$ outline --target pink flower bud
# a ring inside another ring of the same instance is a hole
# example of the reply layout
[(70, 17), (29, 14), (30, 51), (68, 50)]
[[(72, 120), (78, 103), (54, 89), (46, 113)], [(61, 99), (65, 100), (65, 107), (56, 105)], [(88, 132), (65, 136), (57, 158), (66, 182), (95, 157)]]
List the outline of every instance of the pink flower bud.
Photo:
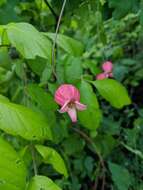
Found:
[(96, 76), (97, 81), (98, 80), (102, 80), (106, 78), (107, 78), (105, 73), (101, 73), (97, 75)]
[(107, 61), (103, 63), (102, 68), (104, 72), (97, 75), (96, 78), (98, 80), (102, 80), (106, 78), (113, 77), (113, 71), (112, 73), (113, 66), (112, 62), (108, 61)]
[(68, 84), (64, 84), (62, 85), (56, 90), (55, 95), (55, 101), (61, 106), (60, 113), (62, 113), (67, 112), (70, 117), (72, 121), (72, 122), (76, 122), (77, 120), (77, 110), (81, 111), (86, 109), (86, 105), (82, 104), (78, 101), (80, 101), (80, 93), (78, 89), (72, 85)]
[(103, 71), (106, 72), (112, 72), (113, 66), (112, 62), (108, 61), (106, 61), (102, 66)]

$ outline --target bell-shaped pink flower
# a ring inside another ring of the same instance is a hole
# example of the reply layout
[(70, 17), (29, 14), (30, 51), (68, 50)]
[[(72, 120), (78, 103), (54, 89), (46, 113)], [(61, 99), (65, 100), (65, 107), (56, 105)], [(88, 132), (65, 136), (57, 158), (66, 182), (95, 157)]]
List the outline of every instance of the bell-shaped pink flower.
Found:
[(112, 73), (113, 67), (113, 66), (112, 62), (108, 61), (107, 61), (105, 62), (104, 62), (102, 66), (103, 72), (103, 73), (98, 74), (96, 77), (97, 80), (104, 80), (102, 79), (113, 77), (113, 71)]
[(108, 61), (107, 60), (104, 64), (103, 62), (102, 68), (104, 72), (112, 72), (113, 66), (112, 62)]
[(76, 122), (77, 120), (77, 110), (82, 111), (86, 109), (86, 105), (85, 105), (81, 103), (80, 102), (80, 93), (77, 88), (72, 85), (68, 84), (64, 84), (62, 85), (56, 90), (55, 95), (55, 101), (61, 106), (60, 113), (62, 113), (67, 112), (70, 117), (72, 121), (72, 122)]

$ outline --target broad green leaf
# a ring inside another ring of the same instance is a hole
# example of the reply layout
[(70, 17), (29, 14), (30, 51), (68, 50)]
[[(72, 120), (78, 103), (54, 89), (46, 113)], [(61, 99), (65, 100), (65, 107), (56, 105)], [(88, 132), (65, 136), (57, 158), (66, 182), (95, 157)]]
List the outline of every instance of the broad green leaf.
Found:
[(81, 76), (83, 71), (82, 66), (82, 62), (80, 58), (78, 57), (74, 57), (70, 55), (65, 55), (67, 56), (60, 57), (59, 61), (57, 65), (56, 70), (58, 81), (60, 83), (70, 83), (74, 84), (81, 79)]
[(11, 23), (6, 26), (5, 26), (10, 43), (20, 52), (23, 57), (29, 59), (33, 59), (37, 56), (45, 58), (51, 60), (51, 42), (41, 33), (34, 28), (31, 24), (25, 23)]
[(122, 108), (123, 106), (131, 104), (131, 100), (129, 96), (128, 95), (127, 91), (123, 85), (115, 80), (111, 79), (106, 79), (102, 80), (97, 80), (94, 82), (93, 83), (94, 85), (97, 89), (101, 95), (102, 96), (114, 107), (118, 108)]
[(55, 184), (50, 178), (44, 176), (36, 175), (38, 176), (34, 176), (30, 182), (27, 189), (25, 190), (63, 190)]
[(43, 158), (43, 160), (46, 164), (47, 163), (51, 164), (56, 171), (62, 174), (66, 177), (68, 176), (67, 170), (65, 165), (64, 161), (58, 152), (52, 148), (41, 145), (36, 145), (36, 148), (37, 150)]
[(25, 106), (19, 105), (5, 101), (5, 100), (0, 99), (0, 129), (1, 129), (7, 133), (13, 135), (17, 136), (18, 135), (26, 139), (31, 140), (51, 139), (51, 131), (48, 125), (47, 119), (42, 115), (27, 108)]
[(52, 72), (52, 65), (51, 64), (47, 64), (42, 73), (41, 76), (40, 81), (42, 85), (42, 83), (45, 84), (46, 83), (47, 84), (49, 79), (51, 78)]
[[(70, 37), (60, 34), (58, 34), (57, 39), (57, 41), (56, 41), (59, 46), (60, 47), (68, 53), (73, 55), (74, 56), (78, 56), (82, 55), (84, 49), (82, 43)], [(50, 39), (54, 40), (55, 38), (55, 34), (53, 33), (46, 33), (44, 34), (50, 38)]]
[(83, 126), (92, 130), (96, 130), (95, 129), (100, 126), (99, 125), (101, 120), (101, 114), (102, 116), (100, 109), (99, 110), (99, 105), (97, 100), (96, 95), (93, 91), (91, 85), (84, 81), (81, 81), (79, 87), (81, 98), (80, 102), (87, 105), (87, 109), (84, 111), (78, 112), (80, 122), (84, 125)]
[(65, 64), (65, 69), (64, 74), (65, 72), (65, 78), (68, 83), (74, 83), (78, 81), (79, 80), (80, 80), (82, 73), (83, 69), (82, 71), (82, 64), (81, 59), (70, 56), (69, 56), (66, 61)]
[(3, 190), (21, 190), (25, 189), (26, 183), (26, 181), (27, 171), (23, 161), (21, 159), (17, 153), (10, 144), (0, 137), (0, 174), (0, 189)]
[(33, 100), (37, 103), (43, 108), (46, 110), (50, 111), (54, 111), (58, 109), (58, 107), (54, 100), (54, 99), (51, 95), (51, 94), (46, 92), (36, 84), (31, 84), (27, 86), (28, 94), (31, 98)]
[(117, 186), (118, 190), (128, 190), (131, 183), (131, 177), (127, 169), (119, 165), (109, 162), (109, 168), (112, 175), (112, 179), (115, 185)]
[(28, 60), (27, 61), (28, 64), (32, 71), (39, 76), (41, 76), (43, 71), (44, 71), (45, 68), (47, 63), (47, 60), (40, 57), (36, 57), (36, 59)]
[(0, 94), (0, 102), (1, 100), (4, 101), (9, 102), (9, 99), (6, 97)]

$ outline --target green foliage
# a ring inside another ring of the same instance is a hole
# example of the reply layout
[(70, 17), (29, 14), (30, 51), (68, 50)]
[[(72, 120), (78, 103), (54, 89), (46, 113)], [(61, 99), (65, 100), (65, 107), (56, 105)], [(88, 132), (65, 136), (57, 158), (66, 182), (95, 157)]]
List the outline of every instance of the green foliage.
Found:
[(131, 177), (127, 169), (123, 167), (122, 167), (119, 165), (109, 162), (109, 168), (111, 172), (112, 176), (112, 178), (115, 184), (118, 189), (119, 190), (128, 190), (131, 183)]
[[(76, 57), (70, 56), (66, 56), (62, 58), (57, 66), (57, 75), (59, 83), (67, 82), (68, 83), (77, 83), (80, 79), (83, 71), (82, 67), (82, 63), (81, 59)], [(73, 74), (74, 71), (74, 76)]]
[(57, 152), (52, 148), (40, 145), (36, 145), (36, 148), (39, 153), (40, 153), (43, 158), (44, 162), (47, 163), (51, 164), (54, 168), (55, 170), (62, 174), (66, 177), (68, 176), (67, 170), (64, 162), (62, 158), (59, 154), (58, 152)]
[[(82, 55), (84, 47), (83, 48), (82, 42), (81, 44), (78, 40), (77, 42), (76, 40), (64, 35), (60, 34), (58, 34), (56, 43), (58, 43), (56, 44), (68, 53), (74, 56), (78, 56)], [(51, 33), (46, 33), (48, 34), (44, 34), (46, 35), (51, 39), (54, 41), (55, 37), (55, 34)]]
[(61, 188), (56, 185), (50, 178), (43, 176), (38, 176), (40, 175), (33, 177), (31, 181), (28, 186), (27, 190), (42, 190), (40, 189), (49, 190), (61, 190)]
[[(143, 108), (142, 97), (143, 71), (142, 66), (143, 54), (142, 56), (143, 42), (142, 28), (143, 20), (143, 0), (87, 0), (68, 0), (65, 7), (61, 20), (56, 42), (54, 65), (51, 64), (52, 56), (52, 45), (55, 39), (55, 31), (63, 1), (55, 0), (0, 0), (0, 7), (0, 122), (0, 153), (1, 157), (0, 166), (0, 189), (5, 190), (79, 190), (100, 189), (105, 178), (104, 189), (125, 190), (143, 190), (143, 184), (142, 180), (143, 172)], [(54, 93), (59, 86), (66, 83), (71, 84), (77, 87), (80, 93), (80, 102), (86, 105), (87, 109), (83, 111), (77, 111), (77, 123), (72, 123), (67, 113), (59, 113), (60, 106), (58, 106), (54, 99)], [(102, 64), (106, 61), (112, 61), (113, 65), (113, 79), (96, 80), (96, 75), (102, 72)]]
[(39, 113), (34, 112), (24, 106), (15, 104), (1, 99), (0, 102), (0, 128), (6, 132), (12, 135), (19, 135), (24, 138), (29, 140), (33, 140), (50, 139), (52, 138), (50, 129), (48, 125), (48, 121)]
[(64, 150), (66, 153), (66, 154), (70, 156), (71, 155), (72, 155), (76, 154), (80, 152), (84, 149), (85, 143), (86, 142), (82, 139), (79, 139), (78, 136), (72, 135), (67, 139), (65, 140), (63, 144), (64, 148)]
[(98, 102), (96, 96), (93, 91), (91, 86), (87, 82), (83, 81), (82, 80), (79, 86), (79, 88), (81, 95), (81, 102), (87, 105), (87, 110), (86, 110), (83, 112), (79, 112), (79, 118), (82, 124), (87, 128), (92, 130), (96, 130), (97, 126), (98, 127), (101, 120), (101, 111), (100, 111)]
[(48, 111), (56, 111), (58, 107), (53, 98), (51, 94), (49, 93), (47, 93), (41, 88), (36, 84), (31, 84), (27, 86), (28, 95), (30, 96), (32, 100), (36, 102), (40, 106), (44, 109)]
[[(49, 40), (47, 39), (31, 25), (27, 23), (12, 23), (7, 25), (5, 30), (6, 30), (8, 38), (11, 44), (15, 47), (16, 47), (23, 57), (29, 59), (33, 59), (37, 56), (45, 58), (47, 58), (50, 62), (51, 58), (51, 44)], [(28, 43), (32, 40), (32, 44)]]
[(112, 8), (114, 8), (113, 15), (115, 18), (120, 18), (124, 16), (128, 13), (133, 12), (137, 12), (138, 10), (140, 1), (138, 0), (129, 0), (131, 1), (126, 0), (122, 0), (118, 1), (114, 0), (109, 0), (109, 6)]
[(19, 18), (15, 11), (13, 11), (15, 6), (17, 5), (18, 1), (19, 0), (12, 0), (14, 1), (8, 0), (1, 0), (0, 3), (0, 7), (1, 5), (0, 10), (0, 16), (1, 14), (0, 23), (3, 24), (7, 24), (9, 22), (14, 21), (12, 22), (16, 21), (15, 22), (20, 20), (20, 16)]
[(7, 142), (2, 138), (0, 138), (0, 156), (1, 154), (0, 163), (0, 183), (0, 187), (1, 189), (10, 190), (20, 190), (25, 188), (26, 184), (27, 170), (25, 166), (23, 161), (21, 159), (18, 154), (8, 142)]
[(108, 101), (112, 104), (111, 105), (117, 108), (121, 108), (126, 105), (128, 105), (132, 102), (131, 101), (128, 95), (126, 90), (121, 84), (114, 80), (110, 79), (105, 79), (107, 80), (98, 80), (93, 83), (98, 90), (101, 95)]

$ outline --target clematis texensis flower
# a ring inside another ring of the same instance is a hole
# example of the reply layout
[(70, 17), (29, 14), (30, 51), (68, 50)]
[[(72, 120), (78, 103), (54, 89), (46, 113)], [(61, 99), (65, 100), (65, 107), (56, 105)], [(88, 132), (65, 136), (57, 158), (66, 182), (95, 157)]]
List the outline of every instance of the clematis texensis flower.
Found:
[(98, 74), (96, 77), (97, 80), (101, 80), (106, 78), (113, 77), (113, 71), (112, 73), (113, 67), (113, 66), (112, 62), (108, 61), (106, 61), (102, 66), (103, 73)]
[(77, 110), (80, 111), (82, 111), (86, 109), (86, 105), (85, 105), (81, 103), (80, 102), (80, 93), (78, 89), (72, 85), (70, 84), (64, 84), (62, 85), (56, 90), (55, 95), (55, 100), (61, 107), (62, 108), (58, 111), (61, 113), (67, 112), (70, 117), (72, 121), (72, 122), (76, 122), (77, 120)]

